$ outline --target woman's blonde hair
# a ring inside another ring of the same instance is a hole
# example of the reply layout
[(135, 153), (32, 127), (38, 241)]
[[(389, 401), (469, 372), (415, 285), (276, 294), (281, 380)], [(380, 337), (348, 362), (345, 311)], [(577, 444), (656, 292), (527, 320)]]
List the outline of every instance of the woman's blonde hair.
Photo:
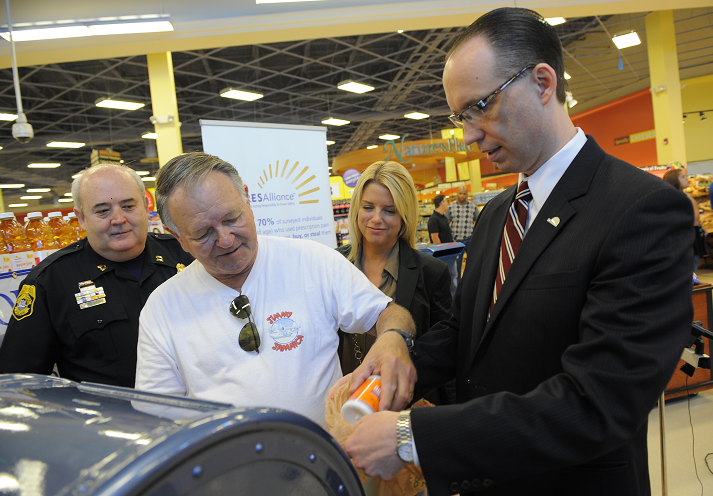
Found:
[(411, 247), (415, 247), (415, 238), (418, 222), (418, 206), (416, 189), (412, 177), (401, 164), (391, 161), (380, 161), (372, 164), (363, 172), (353, 192), (349, 217), (349, 229), (351, 241), (351, 250), (348, 256), (349, 261), (354, 262), (363, 242), (363, 236), (358, 225), (358, 216), (364, 188), (373, 182), (387, 188), (392, 195), (396, 209), (402, 220), (402, 224), (399, 234), (399, 238), (404, 239)]

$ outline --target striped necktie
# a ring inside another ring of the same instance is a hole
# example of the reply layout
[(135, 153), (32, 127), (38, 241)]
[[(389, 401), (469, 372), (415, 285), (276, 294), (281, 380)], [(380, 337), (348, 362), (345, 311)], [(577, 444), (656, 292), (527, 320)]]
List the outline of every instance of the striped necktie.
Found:
[(533, 199), (526, 179), (519, 185), (515, 200), (509, 209), (504, 231), (502, 237), (498, 270), (496, 276), (491, 307), (491, 312), (497, 300), (498, 295), (519, 248), (525, 233), (529, 202)]

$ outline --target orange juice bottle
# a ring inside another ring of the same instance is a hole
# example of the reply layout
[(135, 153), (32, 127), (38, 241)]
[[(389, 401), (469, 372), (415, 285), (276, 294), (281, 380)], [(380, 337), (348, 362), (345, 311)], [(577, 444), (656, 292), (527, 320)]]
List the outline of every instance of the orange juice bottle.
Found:
[(0, 247), (0, 274), (8, 273), (12, 271), (11, 258), (5, 240), (5, 236), (4, 232), (0, 229)]
[(23, 226), (18, 223), (13, 213), (0, 213), (0, 229), (4, 236), (4, 241), (10, 256), (11, 270), (15, 272), (23, 270), (30, 269), (36, 265), (33, 252), (26, 237)]
[(57, 245), (52, 235), (52, 231), (42, 217), (41, 212), (29, 212), (26, 217), (26, 222), (24, 227), (27, 238), (33, 251), (36, 264), (38, 264), (48, 256), (57, 250)]
[(85, 237), (86, 237), (86, 232), (82, 228), (76, 215), (74, 212), (69, 212), (68, 217), (70, 218), (69, 223), (72, 230), (73, 241), (78, 241)]
[(61, 212), (50, 212), (48, 215), (49, 219), (48, 226), (52, 229), (53, 237), (59, 248), (67, 246), (73, 242), (73, 239), (70, 233), (70, 228), (63, 218)]

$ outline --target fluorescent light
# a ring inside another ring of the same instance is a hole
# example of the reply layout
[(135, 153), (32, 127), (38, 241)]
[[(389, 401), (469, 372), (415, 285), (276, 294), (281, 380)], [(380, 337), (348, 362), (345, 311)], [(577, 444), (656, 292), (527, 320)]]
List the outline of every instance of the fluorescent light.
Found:
[(331, 117), (328, 117), (330, 118), (321, 121), (321, 123), (327, 125), (342, 126), (350, 123), (350, 121)]
[(91, 35), (109, 35), (124, 34), (173, 31), (173, 26), (169, 21), (163, 20), (159, 20), (151, 22), (135, 22), (104, 24), (93, 24), (88, 26)]
[(630, 33), (613, 37), (612, 40), (614, 42), (618, 49), (621, 49), (633, 46), (640, 45), (641, 41), (637, 33), (635, 32)]
[(13, 204), (9, 204), (8, 207), (14, 208), (19, 207), (26, 207), (29, 205), (26, 203), (17, 203)]
[(11, 189), (24, 188), (25, 186), (25, 184), (21, 184), (17, 183), (18, 184), (0, 184), (0, 189)]
[(404, 32), (405, 31), (401, 29), (396, 32), (400, 34)]
[(378, 145), (370, 145), (365, 148), (367, 149), (373, 149), (378, 148)]
[(51, 141), (46, 144), (47, 147), (58, 148), (79, 148), (83, 147), (87, 143), (81, 142), (73, 142), (55, 141)]
[(335, 144), (335, 141), (330, 140), (326, 140), (327, 147), (328, 146)]
[(135, 171), (137, 175), (142, 176), (148, 175), (151, 172), (147, 171)]
[[(88, 20), (78, 23), (72, 21), (42, 22), (31, 24), (25, 24), (19, 29), (13, 29), (12, 37), (15, 42), (81, 37), (92, 36), (174, 31), (169, 19), (169, 15), (130, 15), (117, 17), (106, 17), (93, 20)], [(0, 32), (0, 36), (9, 41), (9, 32)]]
[(71, 198), (62, 198), (58, 199), (58, 202), (65, 203), (69, 202), (73, 202), (73, 199)]
[(51, 191), (51, 189), (49, 188), (32, 188), (25, 190), (29, 193), (42, 193)]
[(338, 89), (354, 93), (361, 94), (374, 90), (375, 88), (369, 85), (361, 83), (351, 80), (346, 80), (341, 82), (337, 85)]
[(424, 119), (430, 117), (430, 115), (428, 114), (423, 113), (419, 112), (412, 112), (403, 116), (406, 118), (417, 120)]
[[(69, 38), (91, 36), (91, 33), (88, 27), (84, 25), (74, 25), (72, 26), (37, 28), (23, 29), (21, 30), (13, 29), (12, 35), (14, 42), (32, 41)], [(0, 32), (0, 36), (10, 42), (9, 32)]]
[(20, 199), (23, 200), (33, 200), (40, 199), (43, 197), (40, 195), (30, 195), (26, 196), (21, 196)]
[(124, 110), (136, 110), (145, 106), (145, 104), (137, 102), (122, 100), (115, 100), (107, 98), (99, 98), (95, 103), (97, 107), (117, 109)]
[(551, 18), (545, 18), (546, 22), (553, 26), (565, 23), (566, 19), (562, 17), (553, 17)]
[(229, 98), (246, 101), (254, 101), (258, 99), (263, 98), (263, 94), (230, 88), (226, 88), (220, 91), (220, 96), (225, 98)]
[(1, 150), (5, 147), (0, 146), (0, 150)]
[(147, 176), (145, 177), (141, 177), (142, 181), (146, 182), (155, 181), (156, 179), (156, 178), (151, 176)]
[(60, 166), (62, 164), (58, 163), (31, 163), (26, 166), (29, 168), (56, 168)]
[(388, 140), (394, 140), (400, 138), (400, 136), (399, 135), (389, 134), (384, 134), (379, 136), (379, 139)]
[(7, 113), (0, 113), (0, 121), (13, 121), (17, 119), (18, 118), (17, 114)]
[(145, 139), (157, 139), (157, 133), (153, 132), (144, 132), (141, 137)]
[(566, 72), (564, 72), (564, 79), (567, 80), (571, 79), (571, 76)]
[(66, 193), (62, 196), (64, 196), (71, 197), (72, 195), (72, 193), (70, 192)]

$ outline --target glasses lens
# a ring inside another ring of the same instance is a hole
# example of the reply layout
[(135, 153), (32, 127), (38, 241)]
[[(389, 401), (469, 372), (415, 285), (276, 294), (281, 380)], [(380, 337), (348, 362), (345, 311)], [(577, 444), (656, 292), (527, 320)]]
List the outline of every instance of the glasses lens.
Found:
[(250, 322), (244, 326), (240, 333), (239, 338), (239, 344), (242, 349), (248, 352), (252, 352), (258, 350), (260, 346), (260, 338), (255, 325), (251, 322)]
[(239, 318), (243, 319), (247, 319), (250, 314), (250, 304), (248, 299), (246, 295), (240, 295), (231, 302), (230, 309), (231, 314)]

